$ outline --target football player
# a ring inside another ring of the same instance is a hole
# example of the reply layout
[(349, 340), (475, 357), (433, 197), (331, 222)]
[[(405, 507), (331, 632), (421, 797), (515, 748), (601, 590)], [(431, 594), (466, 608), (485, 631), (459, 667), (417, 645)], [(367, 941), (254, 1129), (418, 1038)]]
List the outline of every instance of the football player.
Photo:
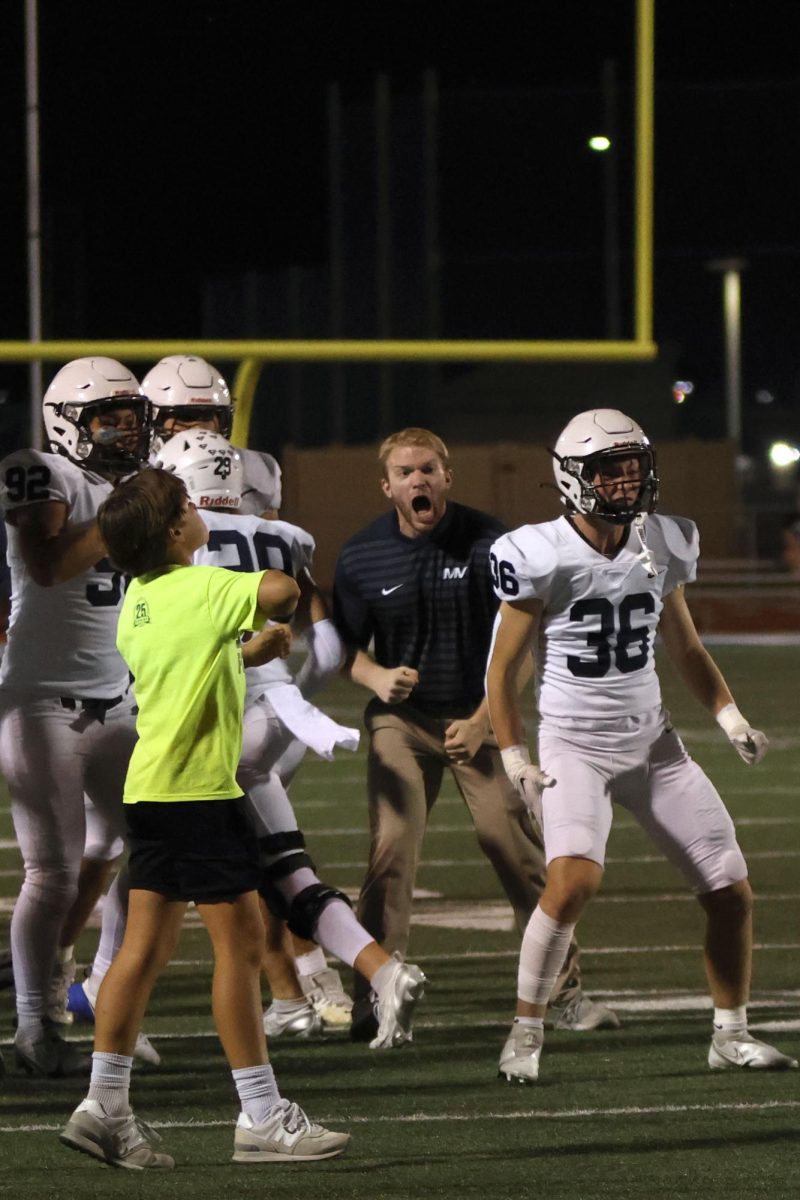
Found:
[[(153, 453), (157, 452), (175, 433), (195, 428), (217, 432), (227, 439), (231, 431), (233, 415), (233, 401), (226, 381), (213, 366), (197, 356), (187, 355), (172, 355), (164, 358), (150, 370), (143, 380), (142, 389), (153, 405), (154, 432)], [(244, 471), (240, 513), (275, 518), (281, 505), (281, 470), (275, 458), (268, 453), (247, 449), (238, 449)]]
[(16, 1061), (35, 1075), (60, 1076), (88, 1069), (88, 1060), (47, 1018), (48, 991), (64, 916), (75, 898), (85, 836), (84, 791), (117, 833), (122, 829), (122, 788), (127, 762), (135, 740), (134, 707), (127, 669), (116, 648), (116, 624), (123, 597), (123, 576), (109, 564), (94, 516), (116, 481), (136, 470), (148, 457), (151, 432), (150, 407), (131, 371), (111, 358), (97, 357), (71, 361), (56, 374), (42, 401), (48, 451), (24, 450), (9, 455), (0, 465), (13, 599), (6, 651), (0, 673), (0, 768), (8, 784), (16, 833), (24, 861), (24, 879), (10, 927), (17, 1000)]
[[(294, 736), (329, 760), (337, 746), (357, 749), (358, 732), (341, 726), (307, 702), (284, 664), (277, 658), (265, 665), (248, 667), (242, 754), (237, 779), (247, 794), (252, 823), (259, 837), (264, 871), (263, 897), (272, 911), (287, 922), (292, 933), (308, 942), (313, 939), (370, 980), (378, 996), (379, 1029), (371, 1048), (384, 1049), (410, 1039), (411, 1013), (424, 988), (424, 977), (418, 967), (390, 958), (356, 920), (344, 894), (321, 882), (316, 875), (290, 801), (275, 765)], [(303, 675), (317, 679), (341, 664), (338, 640), (335, 648), (319, 636), (318, 624), (328, 618), (310, 572), (314, 541), (304, 530), (285, 522), (237, 514), (241, 481), (239, 453), (219, 435), (196, 430), (176, 434), (157, 454), (158, 465), (176, 470), (209, 528), (209, 542), (195, 553), (195, 562), (242, 571), (275, 567), (297, 579), (301, 589), (298, 622), (318, 631), (311, 644), (311, 666)], [(312, 1033), (321, 1026), (317, 1015), (306, 997), (275, 999), (265, 1015), (265, 1031), (273, 1037), (285, 1032)], [(255, 639), (244, 647), (245, 664), (251, 663)]]
[[(688, 519), (656, 515), (658, 483), (654, 450), (639, 424), (617, 410), (600, 409), (579, 414), (563, 430), (552, 452), (556, 484), (567, 512), (556, 520), (522, 527), (497, 539), (490, 553), (495, 589), (501, 603), (486, 677), (490, 712), (508, 776), (542, 824), (548, 866), (546, 887), (525, 931), (519, 960), (517, 1015), (500, 1057), (500, 1074), (510, 1081), (529, 1083), (538, 1077), (546, 1002), (581, 912), (600, 886), (614, 802), (627, 808), (696, 894), (706, 918), (705, 966), (715, 1011), (708, 1067), (774, 1069), (797, 1067), (798, 1063), (748, 1032), (746, 1008), (750, 984), (752, 894), (732, 821), (712, 783), (686, 752), (663, 707), (653, 651), (656, 630), (689, 691), (710, 711), (746, 765), (758, 764), (768, 749), (767, 738), (743, 717), (718, 667), (700, 641), (685, 600), (684, 587), (696, 577), (698, 530)], [(519, 665), (531, 649), (535, 656), (539, 721), (538, 766), (529, 758), (515, 682)]]
[[(313, 935), (335, 955), (367, 976), (378, 995), (378, 1031), (371, 1045), (379, 1050), (410, 1040), (411, 1017), (426, 981), (417, 967), (390, 958), (357, 923), (343, 894), (319, 881), (304, 848), (304, 839), (276, 765), (297, 736), (327, 759), (338, 744), (356, 749), (358, 732), (340, 726), (306, 701), (290, 674), (277, 657), (267, 666), (258, 659), (266, 631), (243, 645), (243, 658), (248, 669), (242, 756), (238, 774), (260, 842), (266, 877), (264, 893), (272, 910), (287, 918), (290, 930), (305, 942), (307, 956), (323, 955), (311, 941)], [(209, 528), (209, 544), (197, 552), (194, 561), (241, 571), (276, 567), (297, 578), (301, 587), (300, 614), (316, 631), (302, 677), (316, 683), (340, 664), (339, 650), (318, 626), (327, 619), (309, 572), (314, 543), (306, 532), (283, 521), (266, 521), (254, 516), (238, 516), (243, 474), (240, 454), (220, 434), (193, 428), (173, 436), (155, 455), (156, 465), (179, 473)], [(265, 1030), (271, 1038), (286, 1033), (305, 1037), (320, 1031), (324, 1024), (342, 1026), (349, 1007), (337, 973), (323, 963), (301, 980), (306, 996), (283, 968), (279, 944), (273, 936), (269, 946), (270, 983), (277, 997), (265, 1014)], [(70, 988), (70, 1009), (91, 1019), (78, 992), (96, 994), (108, 964), (95, 962), (90, 979)]]

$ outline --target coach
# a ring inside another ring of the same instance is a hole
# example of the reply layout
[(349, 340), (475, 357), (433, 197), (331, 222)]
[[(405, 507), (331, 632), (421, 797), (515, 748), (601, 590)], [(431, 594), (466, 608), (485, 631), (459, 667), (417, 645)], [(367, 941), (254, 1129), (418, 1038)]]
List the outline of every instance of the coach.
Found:
[[(545, 864), (540, 833), (508, 781), (491, 731), (484, 693), (484, 674), (496, 609), (489, 567), (489, 546), (505, 528), (495, 518), (447, 499), (453, 477), (445, 444), (429, 430), (410, 427), (387, 438), (380, 447), (381, 487), (393, 508), (346, 542), (338, 558), (335, 577), (334, 620), (350, 652), (345, 672), (375, 694), (364, 712), (369, 741), (367, 781), (371, 842), (367, 873), (359, 897), (358, 916), (365, 928), (390, 951), (405, 952), (409, 937), (413, 891), (428, 815), (440, 791), (444, 769), (449, 768), (472, 817), (481, 849), (490, 861), (512, 905), (519, 930), (523, 932), (544, 885)], [(555, 988), (551, 1017), (561, 1027), (588, 1029), (618, 1023), (613, 1013), (581, 992), (577, 947), (573, 942)], [(357, 995), (352, 1036), (359, 1041), (375, 1030), (371, 996)]]

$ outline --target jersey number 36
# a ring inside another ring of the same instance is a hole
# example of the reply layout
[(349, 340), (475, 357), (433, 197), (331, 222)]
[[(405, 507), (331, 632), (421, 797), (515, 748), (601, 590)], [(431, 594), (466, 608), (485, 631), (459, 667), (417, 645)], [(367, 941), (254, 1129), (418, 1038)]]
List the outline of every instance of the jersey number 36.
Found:
[[(650, 592), (628, 595), (620, 602), (617, 613), (611, 601), (605, 598), (589, 598), (576, 602), (569, 611), (570, 621), (582, 623), (588, 619), (599, 618), (599, 628), (586, 634), (587, 647), (594, 651), (594, 657), (588, 660), (571, 654), (567, 658), (567, 666), (574, 676), (582, 678), (601, 678), (610, 670), (612, 659), (619, 672), (626, 674), (640, 670), (646, 665), (649, 651), (649, 630), (647, 626), (633, 627), (630, 621), (634, 613), (651, 614), (655, 611), (655, 599)], [(612, 648), (611, 640), (616, 632), (616, 641)]]

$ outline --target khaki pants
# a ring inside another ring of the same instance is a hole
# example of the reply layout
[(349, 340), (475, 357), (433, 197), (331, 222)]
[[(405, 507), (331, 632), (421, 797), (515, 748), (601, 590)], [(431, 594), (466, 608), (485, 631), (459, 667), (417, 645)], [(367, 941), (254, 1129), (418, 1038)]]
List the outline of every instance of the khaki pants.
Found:
[[(368, 705), (364, 718), (370, 741), (368, 757), (368, 797), (371, 843), (367, 872), (358, 901), (357, 916), (368, 932), (390, 953), (396, 950), (405, 953), (409, 939), (413, 892), (428, 816), (440, 791), (444, 770), (449, 768), (472, 817), (481, 850), (490, 861), (514, 911), (517, 927), (522, 934), (543, 890), (545, 878), (544, 849), (540, 833), (505, 774), (498, 748), (491, 742), (484, 743), (469, 764), (456, 764), (446, 757), (443, 734), (453, 718), (430, 718), (405, 704), (399, 709), (376, 700)], [(573, 941), (553, 992), (554, 998), (578, 985), (580, 977), (577, 944)], [(357, 993), (361, 983), (357, 975)]]

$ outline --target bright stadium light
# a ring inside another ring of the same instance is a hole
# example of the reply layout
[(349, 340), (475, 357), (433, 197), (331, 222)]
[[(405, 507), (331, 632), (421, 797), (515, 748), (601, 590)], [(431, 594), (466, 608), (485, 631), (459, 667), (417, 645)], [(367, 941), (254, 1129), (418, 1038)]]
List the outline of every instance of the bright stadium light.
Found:
[(606, 135), (596, 135), (588, 138), (588, 145), (590, 149), (596, 152), (603, 152), (608, 151), (611, 147), (611, 141)]
[(800, 461), (800, 448), (787, 442), (779, 441), (772, 444), (769, 449), (769, 458), (772, 465), (777, 468), (786, 468)]

